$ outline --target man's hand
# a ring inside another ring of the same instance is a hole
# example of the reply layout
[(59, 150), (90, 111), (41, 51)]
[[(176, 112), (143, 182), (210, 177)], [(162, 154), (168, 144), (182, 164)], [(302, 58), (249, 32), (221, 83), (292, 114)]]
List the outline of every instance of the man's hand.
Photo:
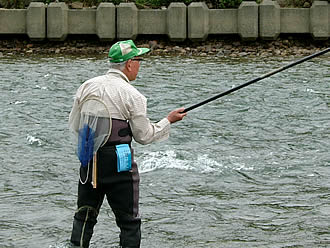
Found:
[(177, 109), (172, 111), (168, 114), (167, 118), (171, 124), (181, 120), (188, 114), (186, 113), (182, 113), (184, 110), (183, 106), (182, 108)]

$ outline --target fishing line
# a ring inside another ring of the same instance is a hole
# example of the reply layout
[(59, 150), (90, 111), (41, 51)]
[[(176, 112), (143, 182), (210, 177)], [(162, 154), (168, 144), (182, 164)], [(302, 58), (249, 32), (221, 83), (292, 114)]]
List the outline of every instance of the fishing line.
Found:
[(277, 69), (258, 77), (238, 86), (219, 94), (209, 98), (201, 102), (191, 106), (185, 109), (182, 113), (184, 113), (194, 109), (208, 103), (233, 92), (252, 84), (268, 77), (299, 64), (316, 57), (324, 54), (330, 51), (330, 47), (324, 50), (308, 56)]

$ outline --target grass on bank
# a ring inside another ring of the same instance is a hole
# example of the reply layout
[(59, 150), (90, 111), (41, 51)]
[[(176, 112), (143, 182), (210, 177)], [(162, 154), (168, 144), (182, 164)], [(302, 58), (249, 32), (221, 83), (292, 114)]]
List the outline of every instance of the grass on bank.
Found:
[[(59, 0), (60, 2), (64, 2), (69, 5), (74, 2), (78, 1), (82, 2), (84, 7), (90, 7), (97, 6), (102, 2), (111, 2), (116, 5), (118, 5), (122, 2), (134, 2), (138, 8), (153, 8), (157, 9), (163, 6), (168, 7), (171, 2), (182, 2), (188, 5), (193, 2), (201, 2), (201, 0)], [(48, 4), (56, 0), (0, 0), (0, 8), (17, 9), (24, 9), (29, 5), (31, 1), (44, 2), (42, 3)], [(243, 0), (204, 0), (210, 9), (217, 9), (238, 8), (242, 1)], [(307, 8), (311, 7), (314, 0), (277, 0), (281, 7)], [(258, 4), (262, 2), (262, 0), (249, 0), (252, 1), (256, 1)], [(330, 0), (327, 1), (330, 2)]]

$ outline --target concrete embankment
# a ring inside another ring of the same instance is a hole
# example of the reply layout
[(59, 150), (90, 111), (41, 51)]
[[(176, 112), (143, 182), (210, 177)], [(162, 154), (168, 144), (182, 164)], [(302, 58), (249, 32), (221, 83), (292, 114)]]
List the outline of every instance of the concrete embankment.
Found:
[(71, 35), (80, 35), (95, 36), (101, 41), (109, 41), (125, 39), (135, 39), (142, 35), (164, 35), (171, 41), (204, 41), (213, 35), (237, 35), (242, 40), (275, 40), (281, 35), (292, 34), (303, 35), (307, 34), (315, 40), (327, 40), (330, 35), (330, 4), (326, 1), (314, 1), (310, 8), (281, 8), (276, 1), (264, 0), (261, 4), (251, 1), (243, 1), (238, 9), (209, 9), (204, 2), (193, 2), (187, 6), (179, 2), (171, 3), (168, 8), (156, 9), (138, 9), (134, 3), (121, 3), (116, 6), (111, 3), (102, 3), (96, 8), (69, 9), (68, 5), (62, 2), (58, 3), (53, 2), (48, 5), (38, 2), (31, 2), (27, 9), (0, 9), (0, 35), (27, 35), (30, 40), (64, 41)]

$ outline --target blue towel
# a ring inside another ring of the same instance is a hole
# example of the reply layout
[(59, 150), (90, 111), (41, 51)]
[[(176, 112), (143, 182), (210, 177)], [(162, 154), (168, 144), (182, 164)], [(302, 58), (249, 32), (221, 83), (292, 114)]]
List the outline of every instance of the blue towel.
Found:
[(81, 163), (81, 166), (86, 167), (91, 159), (93, 158), (94, 140), (95, 135), (95, 131), (86, 124), (82, 127), (84, 128), (79, 129), (78, 143), (78, 147), (77, 154), (78, 152), (78, 157)]

